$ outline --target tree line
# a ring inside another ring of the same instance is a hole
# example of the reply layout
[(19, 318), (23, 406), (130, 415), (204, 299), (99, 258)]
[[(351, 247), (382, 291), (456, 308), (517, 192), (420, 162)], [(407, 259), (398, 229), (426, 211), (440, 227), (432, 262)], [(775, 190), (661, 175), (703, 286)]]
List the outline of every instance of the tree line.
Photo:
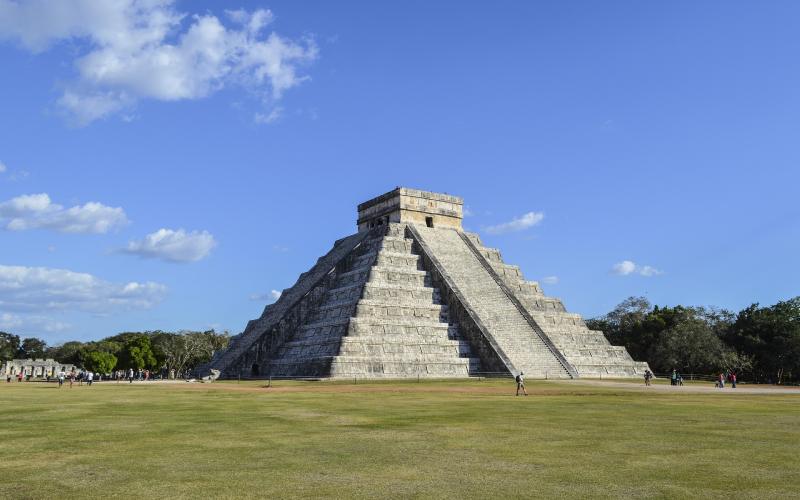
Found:
[(660, 307), (652, 305), (645, 297), (629, 297), (608, 314), (585, 321), (591, 329), (603, 331), (612, 344), (625, 346), (634, 359), (647, 361), (653, 371), (665, 373), (674, 369), (687, 373), (714, 374), (731, 371), (753, 381), (779, 384), (800, 382), (800, 297), (763, 307), (756, 303), (736, 313), (722, 309), (691, 306)]
[(153, 371), (164, 370), (182, 373), (210, 360), (216, 351), (226, 348), (230, 340), (228, 332), (218, 333), (214, 330), (202, 331), (167, 332), (163, 331), (125, 332), (96, 341), (85, 342), (71, 341), (55, 346), (48, 346), (44, 340), (34, 337), (21, 339), (16, 335), (0, 331), (0, 360), (27, 358), (52, 358), (60, 362), (72, 364), (94, 372), (103, 373), (110, 373), (114, 370), (145, 369)]

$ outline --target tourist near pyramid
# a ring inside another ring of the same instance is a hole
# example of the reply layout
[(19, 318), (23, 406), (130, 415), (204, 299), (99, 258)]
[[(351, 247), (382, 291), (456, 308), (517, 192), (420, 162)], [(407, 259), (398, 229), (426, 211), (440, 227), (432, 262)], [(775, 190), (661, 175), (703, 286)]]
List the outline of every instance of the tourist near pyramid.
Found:
[(358, 232), (340, 240), (272, 304), (267, 306), (260, 318), (249, 322), (244, 332), (234, 337), (226, 350), (218, 352), (200, 371), (220, 370), (222, 378), (311, 377), (385, 378), (466, 377), (485, 373), (516, 374), (523, 371), (528, 378), (626, 377), (643, 375), (648, 364), (632, 360), (624, 347), (612, 346), (601, 332), (588, 329), (580, 316), (567, 312), (559, 299), (545, 296), (537, 283), (525, 280), (518, 267), (504, 263), (498, 249), (484, 247), (478, 235), (462, 231), (462, 199), (451, 195), (399, 188), (358, 205)]

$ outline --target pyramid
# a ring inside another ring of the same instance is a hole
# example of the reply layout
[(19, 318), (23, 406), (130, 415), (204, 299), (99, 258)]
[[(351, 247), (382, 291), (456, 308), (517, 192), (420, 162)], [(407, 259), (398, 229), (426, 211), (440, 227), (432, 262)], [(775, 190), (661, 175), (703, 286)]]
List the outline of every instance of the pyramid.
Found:
[(612, 346), (601, 332), (588, 329), (579, 314), (568, 313), (560, 300), (545, 296), (537, 282), (526, 281), (518, 267), (504, 263), (499, 250), (485, 247), (477, 234), (465, 232), (461, 227), (463, 200), (454, 196), (405, 188), (398, 188), (358, 206), (357, 233), (340, 240), (272, 304), (267, 306), (260, 318), (250, 321), (243, 333), (234, 337), (226, 350), (218, 352), (200, 371), (220, 370), (223, 378), (310, 377), (388, 378), (465, 377), (483, 374), (515, 374), (523, 371), (529, 378), (627, 377), (643, 375), (648, 364), (632, 360), (624, 347)]

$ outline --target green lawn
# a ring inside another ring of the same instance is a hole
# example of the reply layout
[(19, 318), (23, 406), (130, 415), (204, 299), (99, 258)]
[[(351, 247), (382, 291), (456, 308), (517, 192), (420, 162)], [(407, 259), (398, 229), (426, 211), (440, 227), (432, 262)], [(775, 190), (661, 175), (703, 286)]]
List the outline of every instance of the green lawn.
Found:
[(705, 394), (634, 391), (614, 386), (583, 386), (573, 383), (529, 382), (530, 397), (513, 398), (513, 382), (468, 380), (456, 382), (401, 382), (361, 384), (279, 382), (267, 390), (255, 382), (177, 385), (104, 383), (70, 389), (42, 383), (0, 384), (0, 407), (5, 417), (0, 432), (3, 460), (0, 469), (0, 498), (65, 498), (340, 497), (498, 498), (542, 496), (549, 497), (776, 498), (800, 495), (800, 395), (741, 395), (730, 392)]

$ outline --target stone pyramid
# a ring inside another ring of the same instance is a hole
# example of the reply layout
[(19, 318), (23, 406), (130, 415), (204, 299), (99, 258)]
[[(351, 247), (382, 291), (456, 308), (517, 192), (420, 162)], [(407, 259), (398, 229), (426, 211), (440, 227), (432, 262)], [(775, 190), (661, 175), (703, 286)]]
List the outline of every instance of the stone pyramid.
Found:
[(354, 378), (459, 377), (489, 373), (512, 374), (523, 372), (530, 378), (566, 378), (610, 376), (626, 377), (642, 375), (648, 364), (633, 361), (624, 347), (612, 346), (601, 332), (588, 329), (579, 315), (567, 313), (561, 301), (545, 296), (537, 283), (525, 280), (518, 267), (505, 264), (498, 250), (484, 247), (478, 236), (461, 230), (463, 201), (459, 197), (404, 188), (398, 188), (358, 206), (358, 233), (340, 240), (271, 305), (267, 306), (260, 318), (249, 322), (244, 332), (233, 338), (227, 350), (219, 352), (199, 371), (220, 370), (224, 378), (251, 377), (347, 377)]

